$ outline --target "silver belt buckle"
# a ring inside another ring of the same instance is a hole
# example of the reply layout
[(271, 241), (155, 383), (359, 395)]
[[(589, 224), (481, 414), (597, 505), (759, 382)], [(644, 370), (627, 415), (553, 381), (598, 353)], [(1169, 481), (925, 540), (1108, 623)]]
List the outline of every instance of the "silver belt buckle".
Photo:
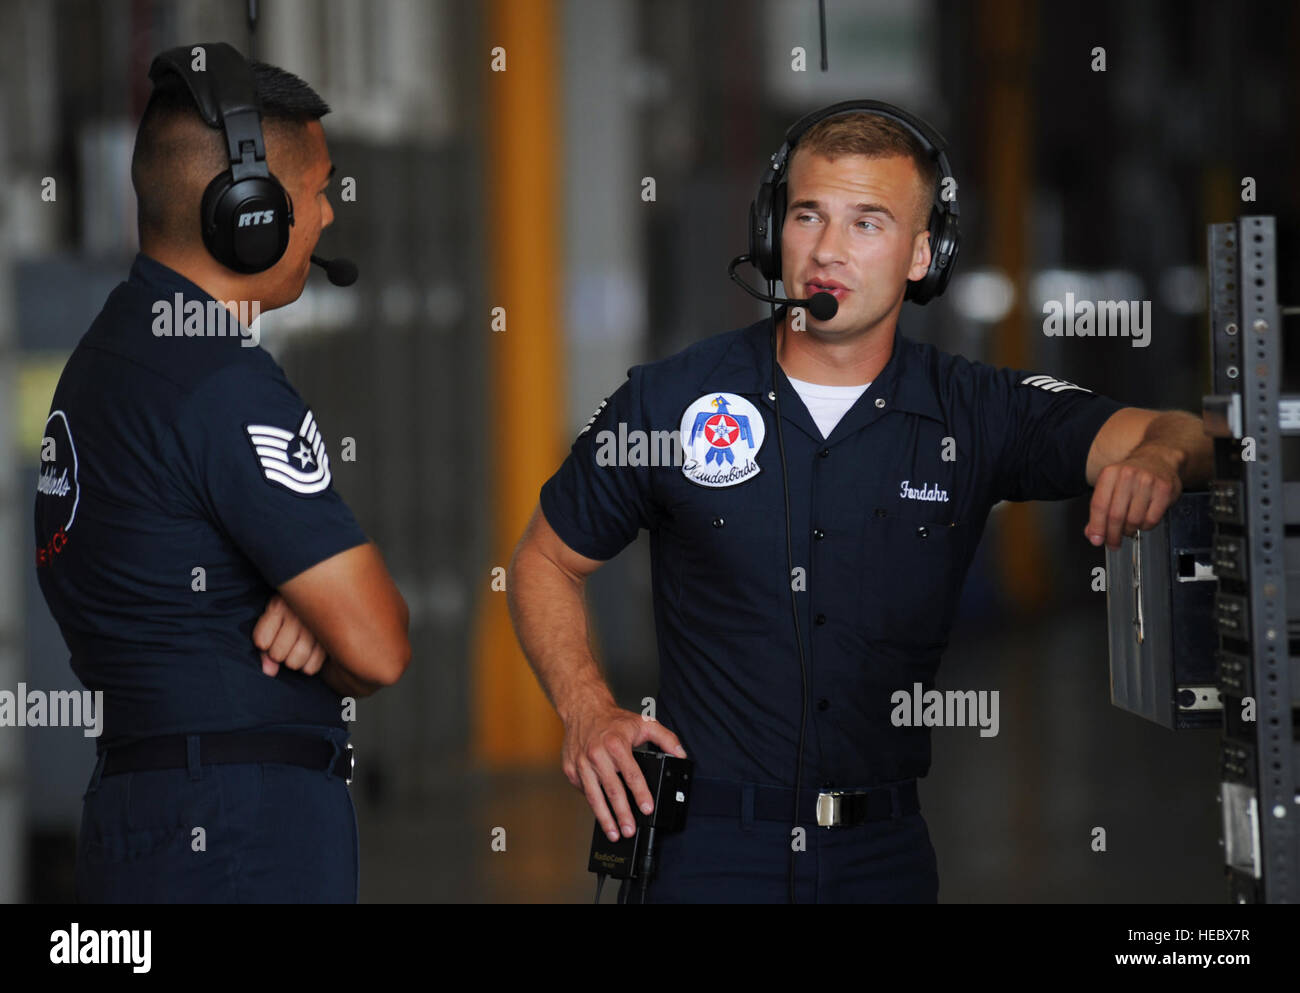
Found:
[(820, 792), (817, 798), (816, 813), (818, 826), (829, 828), (841, 825), (841, 810), (840, 799), (843, 794), (839, 792)]
[(349, 741), (345, 746), (349, 759), (349, 771), (345, 783), (348, 787), (352, 784), (356, 764), (355, 751), (352, 744)]

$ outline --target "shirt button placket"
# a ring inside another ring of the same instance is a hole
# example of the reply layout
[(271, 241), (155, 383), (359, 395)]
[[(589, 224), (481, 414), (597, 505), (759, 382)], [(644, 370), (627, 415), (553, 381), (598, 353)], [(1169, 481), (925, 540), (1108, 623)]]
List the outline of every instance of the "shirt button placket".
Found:
[[(813, 459), (811, 468), (813, 481), (811, 500), (812, 521), (816, 523), (822, 516), (822, 508), (819, 502), (819, 495), (835, 492), (830, 478), (829, 447), (823, 445), (816, 453), (817, 458)], [(830, 708), (828, 687), (815, 668), (811, 674), (814, 682), (808, 689), (817, 691), (814, 717)], [(817, 547), (826, 537), (826, 531), (818, 526), (810, 528), (810, 557), (814, 566), (813, 575), (817, 575), (816, 565), (818, 558), (825, 559), (825, 550)], [(826, 625), (827, 619), (825, 613), (816, 612), (811, 615), (815, 629)], [(814, 599), (809, 602), (809, 611), (814, 611), (821, 603), (821, 589), (817, 587)], [(810, 643), (816, 640), (811, 637), (815, 632), (810, 632)], [(812, 655), (817, 656), (815, 644)]]
[[(820, 509), (817, 505), (816, 498), (817, 494), (832, 491), (833, 487), (823, 478), (824, 472), (817, 472), (823, 467), (818, 463), (814, 463), (814, 476), (817, 480), (814, 489), (814, 515), (820, 516)], [(811, 532), (814, 542), (822, 542), (826, 537), (825, 531), (819, 527), (814, 527)], [(814, 626), (824, 626), (827, 619), (825, 613), (816, 613), (814, 617)], [(819, 459), (827, 459), (831, 453), (829, 447), (824, 447), (818, 451)]]

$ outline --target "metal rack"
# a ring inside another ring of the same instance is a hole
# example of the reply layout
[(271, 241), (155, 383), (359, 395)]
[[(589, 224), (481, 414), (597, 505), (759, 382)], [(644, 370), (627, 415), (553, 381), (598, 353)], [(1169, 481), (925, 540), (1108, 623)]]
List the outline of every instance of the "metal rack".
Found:
[(1297, 792), (1300, 752), (1296, 729), (1300, 703), (1300, 504), (1300, 466), (1293, 438), (1300, 439), (1300, 394), (1282, 393), (1285, 340), (1278, 297), (1277, 232), (1273, 217), (1253, 216), (1209, 227), (1210, 319), (1213, 394), (1203, 398), (1206, 431), (1214, 437), (1215, 477), (1211, 490), (1210, 517), (1213, 524), (1213, 568), (1219, 584), (1214, 600), (1217, 676), (1223, 707), (1221, 787), (1225, 858), (1232, 897), (1236, 902), (1300, 903), (1300, 796)]

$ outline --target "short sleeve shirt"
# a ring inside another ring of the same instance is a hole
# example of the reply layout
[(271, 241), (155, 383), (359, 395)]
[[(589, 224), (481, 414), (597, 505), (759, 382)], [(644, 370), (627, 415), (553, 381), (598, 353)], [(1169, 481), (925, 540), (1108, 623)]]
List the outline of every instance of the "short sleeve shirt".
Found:
[(57, 385), (46, 426), (35, 508), (38, 580), (71, 654), (71, 666), (87, 689), (104, 691), (104, 730), (98, 746), (158, 735), (288, 725), (342, 726), (338, 696), (319, 679), (282, 668), (276, 677), (265, 676), (250, 632), (277, 586), (329, 557), (365, 542), (367, 537), (333, 487), (326, 439), (314, 414), (270, 355), (202, 289), (149, 257), (140, 255), (72, 354)]
[[(790, 595), (793, 588), (809, 684), (804, 782), (847, 789), (925, 776), (930, 760), (928, 728), (892, 725), (893, 692), (931, 689), (963, 583), (991, 507), (1001, 500), (1063, 499), (1087, 492), (1086, 463), (1093, 438), (1121, 403), (1049, 375), (973, 362), (895, 333), (891, 359), (825, 438), (781, 371), (773, 391), (769, 319), (704, 341), (660, 362), (635, 367), (579, 435), (563, 464), (541, 489), (541, 510), (561, 539), (576, 552), (597, 560), (610, 559), (645, 529), (650, 533), (655, 619), (660, 661), (657, 719), (679, 735), (702, 777), (793, 786), (800, 721), (801, 680)], [(785, 511), (774, 400), (778, 396), (788, 475), (793, 572), (787, 563)]]

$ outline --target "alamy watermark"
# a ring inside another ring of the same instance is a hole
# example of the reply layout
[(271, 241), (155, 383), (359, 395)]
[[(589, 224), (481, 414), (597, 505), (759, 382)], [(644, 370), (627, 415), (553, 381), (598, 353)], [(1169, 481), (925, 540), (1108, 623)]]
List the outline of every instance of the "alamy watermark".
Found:
[(890, 702), (895, 705), (890, 718), (895, 727), (956, 727), (979, 726), (981, 738), (997, 736), (999, 728), (999, 691), (971, 690), (923, 691), (922, 683), (913, 683), (912, 691), (898, 690), (891, 694)]
[(81, 929), (79, 923), (73, 921), (67, 930), (57, 929), (50, 934), (50, 963), (55, 964), (119, 964), (130, 965), (135, 974), (149, 973), (151, 966), (151, 930), (113, 930)]
[(0, 690), (0, 727), (82, 727), (84, 737), (99, 737), (103, 729), (103, 691), (55, 690), (51, 691), (29, 690), (26, 683), (20, 681), (16, 691)]
[(600, 467), (640, 467), (683, 466), (685, 462), (685, 451), (679, 431), (674, 429), (656, 430), (629, 429), (625, 422), (618, 422), (617, 432), (607, 429), (597, 432), (595, 439), (595, 462)]
[(1151, 326), (1151, 301), (1124, 300), (1076, 301), (1073, 293), (1067, 292), (1064, 301), (1049, 298), (1043, 305), (1043, 333), (1049, 337), (1129, 337), (1133, 347), (1146, 347), (1150, 344)]
[(232, 300), (225, 303), (215, 300), (202, 301), (195, 299), (186, 300), (181, 293), (176, 293), (171, 300), (157, 299), (152, 306), (153, 315), (152, 332), (157, 337), (240, 337), (242, 347), (256, 347), (260, 342), (260, 330), (254, 326), (261, 314), (260, 301)]

